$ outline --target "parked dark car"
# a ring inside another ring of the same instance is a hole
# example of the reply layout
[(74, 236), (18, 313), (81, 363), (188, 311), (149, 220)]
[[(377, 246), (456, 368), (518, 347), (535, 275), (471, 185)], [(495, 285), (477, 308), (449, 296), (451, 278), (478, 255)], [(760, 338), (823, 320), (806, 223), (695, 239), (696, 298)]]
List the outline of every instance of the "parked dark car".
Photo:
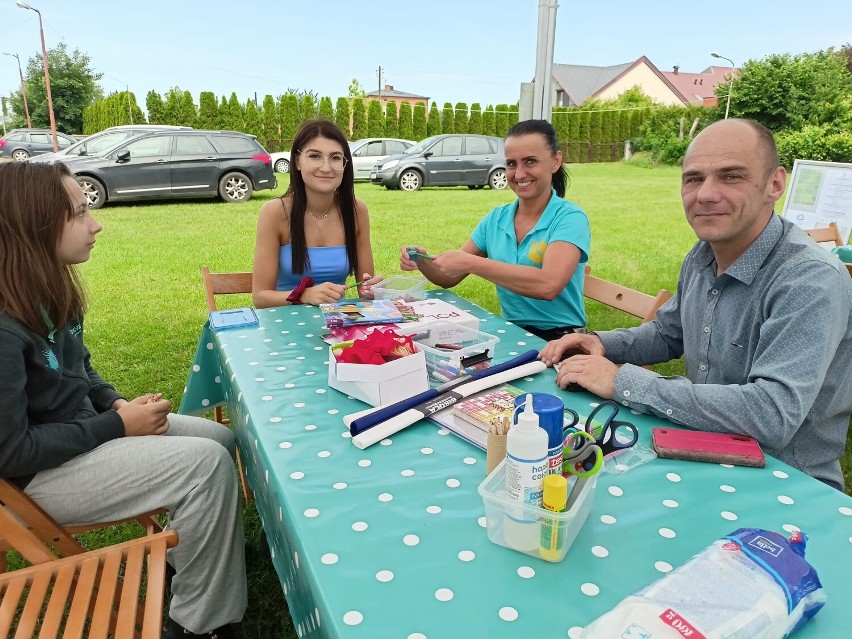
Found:
[(443, 134), (424, 139), (401, 154), (388, 156), (374, 166), (370, 176), (371, 183), (382, 185), (389, 189), (399, 188), (408, 191), (415, 191), (424, 186), (455, 186), (466, 185), (470, 188), (481, 188), (487, 184), (494, 189), (505, 189), (508, 185), (505, 168), (504, 142), (502, 138), (479, 135)]
[(138, 125), (118, 125), (88, 136), (72, 145), (58, 151), (45, 153), (30, 158), (28, 162), (39, 163), (52, 163), (56, 161), (63, 161), (77, 156), (92, 155), (107, 151), (120, 144), (124, 141), (142, 134), (160, 130), (192, 130), (192, 127), (165, 125), (154, 125), (140, 124)]
[[(53, 152), (53, 144), (52, 133), (50, 129), (19, 128), (10, 131), (0, 139), (0, 157), (9, 157), (16, 161), (27, 161), (30, 157), (45, 153)], [(65, 134), (57, 132), (57, 140), (59, 148), (63, 149), (74, 144), (78, 141)]]
[(221, 131), (183, 130), (152, 132), (135, 137), (120, 145), (97, 155), (72, 158), (65, 161), (74, 174), (85, 193), (92, 209), (100, 208), (107, 201), (139, 200), (219, 196), (227, 202), (244, 202), (250, 199), (254, 190), (272, 189), (277, 184), (272, 168), (270, 156), (253, 136), (237, 132)]

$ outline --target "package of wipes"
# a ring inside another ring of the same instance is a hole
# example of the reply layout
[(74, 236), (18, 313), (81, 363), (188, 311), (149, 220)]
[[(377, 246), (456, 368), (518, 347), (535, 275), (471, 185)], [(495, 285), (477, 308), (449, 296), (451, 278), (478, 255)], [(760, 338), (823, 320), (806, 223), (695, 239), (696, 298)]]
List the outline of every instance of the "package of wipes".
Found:
[(790, 634), (814, 615), (825, 604), (826, 596), (815, 570), (804, 558), (807, 536), (797, 531), (789, 540), (772, 531), (742, 528), (717, 541), (664, 577), (623, 601), (584, 629), (582, 639), (610, 639), (614, 637), (627, 637), (631, 639), (779, 639)]

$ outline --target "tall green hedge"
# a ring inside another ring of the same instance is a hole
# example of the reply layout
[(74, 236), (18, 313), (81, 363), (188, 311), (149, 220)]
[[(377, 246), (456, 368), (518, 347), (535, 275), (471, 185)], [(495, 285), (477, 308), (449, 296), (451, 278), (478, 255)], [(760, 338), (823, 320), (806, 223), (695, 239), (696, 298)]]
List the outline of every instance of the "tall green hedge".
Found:
[(413, 114), (412, 133), (410, 139), (416, 141), (422, 140), (428, 136), (427, 127), (427, 118), (425, 104), (422, 102), (418, 102), (414, 105)]
[(496, 124), (494, 106), (489, 105), (483, 113), (482, 116), (482, 133), (486, 135), (495, 135), (495, 126)]
[(399, 138), (399, 117), (397, 105), (396, 101), (390, 101), (386, 103), (385, 112), (384, 137)]
[(410, 102), (402, 102), (399, 107), (399, 116), (398, 120), (399, 124), (398, 129), (398, 137), (405, 139), (413, 139), (413, 115)]
[(470, 118), (468, 126), (468, 132), (472, 134), (482, 134), (483, 130), (482, 121), (482, 112), (480, 103), (472, 103), (470, 113)]
[(367, 124), (367, 118), (364, 100), (360, 98), (352, 98), (352, 139), (355, 140), (367, 137), (367, 133), (368, 129)]
[(218, 106), (217, 100), (214, 93), (205, 91), (200, 93), (197, 126), (202, 129), (216, 129), (217, 124)]
[(453, 132), (463, 134), (469, 132), (469, 118), (468, 107), (466, 103), (460, 102), (455, 105), (454, 114)]
[(346, 137), (351, 140), (353, 139), (351, 129), (351, 119), (349, 100), (342, 97), (337, 99), (335, 107), (335, 122), (339, 128), (343, 131)]
[(322, 97), (319, 102), (318, 116), (334, 121), (334, 114), (333, 105), (330, 97)]
[(300, 117), (298, 96), (291, 93), (280, 96), (278, 106), (279, 120), (281, 131), (281, 137), (286, 148), (289, 149), (301, 121)]
[(433, 101), (429, 109), (429, 113), (427, 121), (426, 130), (427, 138), (442, 133), (441, 118), (441, 114), (438, 108), (437, 103)]
[(384, 115), (382, 111), (382, 107), (380, 101), (376, 100), (370, 100), (368, 105), (367, 114), (367, 137), (383, 137), (385, 128)]
[(442, 133), (446, 134), (455, 132), (454, 123), (454, 116), (453, 107), (450, 102), (445, 102), (443, 106), (441, 121), (441, 129)]
[(274, 97), (268, 93), (264, 98), (262, 105), (262, 142), (267, 149), (274, 151), (278, 150), (275, 144), (280, 137), (280, 131), (277, 107)]
[(499, 137), (505, 137), (510, 127), (509, 122), (509, 110), (507, 104), (497, 104), (495, 111), (495, 135)]

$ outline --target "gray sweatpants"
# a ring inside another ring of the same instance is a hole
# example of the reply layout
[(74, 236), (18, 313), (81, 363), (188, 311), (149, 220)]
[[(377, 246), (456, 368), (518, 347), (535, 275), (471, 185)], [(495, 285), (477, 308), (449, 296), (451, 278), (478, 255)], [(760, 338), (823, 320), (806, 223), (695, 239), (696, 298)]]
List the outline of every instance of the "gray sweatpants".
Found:
[(127, 518), (140, 513), (164, 507), (170, 511), (170, 528), (179, 533), (179, 544), (169, 551), (169, 563), (175, 568), (169, 617), (192, 632), (201, 634), (223, 625), (240, 621), (247, 607), (247, 594), (242, 516), (233, 458), (235, 444), (232, 432), (221, 424), (197, 417), (169, 414), (170, 427), (165, 436), (130, 437), (113, 440), (54, 469), (38, 472), (24, 491), (60, 524), (74, 526)]

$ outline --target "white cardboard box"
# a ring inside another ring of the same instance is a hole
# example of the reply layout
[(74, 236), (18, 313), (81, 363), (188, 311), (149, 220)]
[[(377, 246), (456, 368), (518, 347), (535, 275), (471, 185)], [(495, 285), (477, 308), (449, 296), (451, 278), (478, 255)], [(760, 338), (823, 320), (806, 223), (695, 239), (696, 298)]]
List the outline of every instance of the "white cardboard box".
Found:
[(395, 403), (429, 389), (424, 355), (421, 351), (381, 365), (338, 363), (329, 348), (328, 386), (374, 406)]
[(455, 305), (439, 299), (431, 298), (426, 300), (414, 301), (406, 303), (422, 318), (418, 321), (399, 324), (396, 330), (398, 334), (409, 335), (419, 333), (424, 325), (437, 321), (453, 322), (478, 331), (481, 324), (479, 318), (459, 308)]

